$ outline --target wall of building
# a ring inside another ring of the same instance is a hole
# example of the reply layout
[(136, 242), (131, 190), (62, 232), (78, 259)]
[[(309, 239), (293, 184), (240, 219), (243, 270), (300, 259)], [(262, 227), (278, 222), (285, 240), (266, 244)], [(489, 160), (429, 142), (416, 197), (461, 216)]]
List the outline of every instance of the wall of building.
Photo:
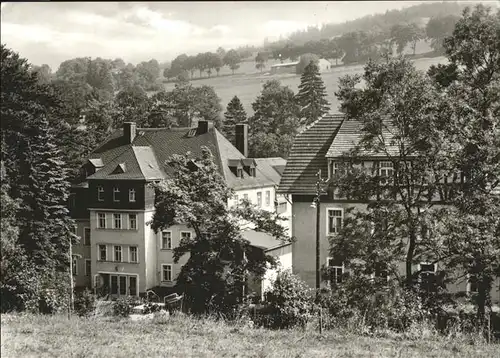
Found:
[[(138, 275), (138, 280), (139, 292), (145, 292), (147, 288), (146, 269), (146, 261), (148, 258), (145, 243), (145, 231), (146, 227), (145, 223), (148, 217), (146, 216), (144, 211), (130, 211), (107, 210), (90, 210), (91, 243), (92, 267), (92, 277), (99, 273), (135, 274)], [(131, 213), (137, 214), (137, 230), (121, 229), (112, 229), (112, 215), (119, 212), (122, 214), (122, 227), (127, 227), (128, 217), (126, 214)], [(97, 228), (97, 212), (103, 212), (107, 213), (107, 222), (106, 229)], [(138, 246), (138, 263), (129, 263), (129, 246)], [(114, 245), (122, 245), (122, 262), (114, 262)], [(99, 244), (107, 245), (107, 257), (106, 261), (99, 261)], [(126, 220), (123, 219), (123, 214), (125, 214)]]
[(290, 244), (275, 249), (267, 252), (267, 254), (272, 256), (277, 259), (278, 266), (274, 269), (269, 268), (266, 272), (262, 280), (261, 285), (261, 298), (264, 299), (265, 292), (271, 288), (274, 281), (275, 281), (278, 270), (292, 270), (293, 264), (292, 245)]
[(146, 258), (145, 273), (146, 289), (150, 289), (157, 285), (157, 252), (158, 254), (157, 245), (157, 236), (152, 228), (150, 223), (153, 218), (153, 211), (148, 211), (144, 213), (145, 220), (144, 224), (145, 240), (145, 252)]
[[(292, 233), (296, 239), (292, 246), (293, 258), (293, 272), (298, 275), (311, 287), (315, 287), (316, 268), (316, 209), (311, 207), (312, 201), (312, 195), (309, 201), (305, 201), (303, 196), (300, 200), (294, 199), (292, 211), (293, 217), (293, 228)], [(345, 210), (349, 207), (354, 207), (359, 210), (366, 210), (366, 204), (354, 203), (322, 202), (320, 206), (320, 266), (326, 265), (329, 255), (329, 247), (327, 221), (327, 209), (342, 209), (345, 216)], [(466, 292), (467, 288), (467, 281), (463, 280), (458, 282), (450, 283), (446, 286), (449, 292)], [(500, 303), (500, 279), (497, 279), (491, 293), (493, 299)], [(399, 273), (405, 275), (405, 265), (402, 261), (399, 266)], [(414, 270), (418, 270), (418, 265), (414, 264)], [(440, 271), (439, 264), (436, 270)], [(322, 285), (326, 284), (322, 281)]]
[(90, 228), (90, 224), (89, 220), (83, 219), (75, 219), (76, 235), (80, 237), (79, 243), (73, 244), (72, 249), (73, 255), (78, 255), (81, 257), (76, 258), (76, 275), (74, 275), (74, 281), (76, 287), (91, 287), (92, 281), (91, 283), (92, 272), (86, 272), (85, 269), (86, 264), (85, 260), (91, 260), (91, 245), (85, 245), (84, 238), (84, 232), (85, 228)]

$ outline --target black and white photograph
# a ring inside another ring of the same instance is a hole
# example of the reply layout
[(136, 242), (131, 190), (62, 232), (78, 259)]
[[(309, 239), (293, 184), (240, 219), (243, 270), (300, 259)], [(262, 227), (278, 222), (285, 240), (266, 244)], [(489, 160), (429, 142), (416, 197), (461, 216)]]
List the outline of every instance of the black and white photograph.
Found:
[(1, 357), (257, 357), (261, 358), (370, 357), (500, 357), (500, 1), (484, 1), (181, 1), (65, 2), (61, 1), (1, 2), (1, 161), (1, 244), (0, 249)]

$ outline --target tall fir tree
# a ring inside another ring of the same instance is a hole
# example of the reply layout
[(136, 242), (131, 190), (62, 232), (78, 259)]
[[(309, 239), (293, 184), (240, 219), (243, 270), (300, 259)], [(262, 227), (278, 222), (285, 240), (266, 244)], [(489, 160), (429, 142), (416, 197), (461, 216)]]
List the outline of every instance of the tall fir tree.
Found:
[(296, 102), (301, 107), (300, 114), (301, 120), (303, 125), (309, 125), (330, 111), (330, 104), (326, 99), (327, 95), (325, 86), (320, 75), (318, 66), (312, 61), (306, 67), (301, 77), (301, 83), (299, 86), (299, 91), (296, 96)]
[(247, 115), (240, 100), (237, 96), (234, 96), (228, 104), (224, 117), (222, 128), (222, 132), (227, 139), (232, 143), (235, 144), (235, 124), (245, 122), (247, 119)]

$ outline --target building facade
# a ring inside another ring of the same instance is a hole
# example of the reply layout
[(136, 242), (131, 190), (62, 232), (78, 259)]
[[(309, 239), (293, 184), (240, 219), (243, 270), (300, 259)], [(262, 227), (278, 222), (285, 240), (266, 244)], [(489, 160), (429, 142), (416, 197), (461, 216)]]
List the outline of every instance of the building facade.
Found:
[[(292, 197), (292, 234), (295, 239), (292, 250), (293, 254), (293, 272), (297, 274), (312, 287), (315, 287), (316, 267), (316, 208), (312, 204), (317, 194), (317, 174), (320, 169), (324, 179), (331, 178), (341, 163), (343, 153), (353, 148), (359, 137), (359, 122), (344, 120), (343, 114), (325, 116), (314, 123), (296, 137), (284, 171), (278, 191), (279, 194), (286, 194)], [(355, 208), (359, 210), (365, 210), (368, 202), (356, 202), (330, 193), (321, 196), (319, 223), (320, 233), (320, 260), (321, 266), (333, 268), (334, 275), (339, 277), (346, 271), (345, 262), (335, 262), (329, 255), (329, 243), (328, 238), (338, 232), (342, 225), (348, 208)], [(381, 176), (383, 171), (391, 172), (392, 165), (385, 156), (367, 155), (363, 163), (366, 170), (377, 170)], [(465, 280), (446, 285), (449, 292), (462, 292), (471, 295), (474, 291), (474, 282)], [(425, 269), (426, 273), (434, 275), (441, 269), (438, 264), (433, 264), (423, 261), (414, 263), (414, 271)], [(491, 293), (494, 302), (500, 303), (500, 279), (497, 278)], [(405, 275), (405, 266), (403, 262), (399, 265), (400, 274)]]
[[(75, 232), (80, 238), (80, 242), (73, 245), (75, 284), (81, 287), (89, 287), (111, 297), (126, 295), (137, 296), (155, 288), (171, 288), (175, 286), (175, 279), (189, 257), (183, 256), (177, 264), (173, 260), (173, 251), (183, 237), (194, 236), (194, 230), (185, 225), (175, 225), (161, 232), (155, 232), (151, 227), (155, 206), (155, 194), (150, 184), (161, 180), (169, 175), (169, 168), (165, 164), (170, 155), (191, 152), (193, 156), (201, 154), (201, 147), (206, 145), (210, 149), (225, 181), (236, 193), (228, 202), (228, 206), (236, 205), (241, 199), (248, 199), (256, 206), (268, 211), (283, 210), (282, 215), (291, 218), (291, 207), (288, 203), (286, 195), (277, 195), (276, 190), (286, 162), (281, 158), (247, 158), (247, 125), (238, 125), (236, 129), (237, 149), (207, 121), (199, 121), (197, 128), (172, 128), (140, 129), (133, 122), (124, 123), (123, 129), (115, 132), (98, 148), (93, 152), (81, 170), (81, 182), (73, 186), (69, 202), (70, 212), (76, 223)], [(268, 237), (269, 244), (261, 249), (267, 250), (278, 245), (273, 245), (274, 238)], [(252, 244), (252, 229), (243, 233)]]

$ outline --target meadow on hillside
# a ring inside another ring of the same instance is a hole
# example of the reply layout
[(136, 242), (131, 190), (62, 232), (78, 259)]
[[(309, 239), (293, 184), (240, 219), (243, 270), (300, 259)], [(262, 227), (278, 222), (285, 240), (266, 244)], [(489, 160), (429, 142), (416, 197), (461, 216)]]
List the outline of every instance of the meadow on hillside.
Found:
[[(253, 111), (251, 105), (259, 94), (264, 83), (271, 79), (276, 79), (280, 80), (282, 84), (288, 86), (296, 93), (297, 93), (300, 82), (300, 76), (295, 74), (269, 75), (269, 66), (274, 63), (270, 61), (263, 73), (255, 72), (247, 74), (240, 74), (238, 73), (233, 76), (223, 76), (219, 77), (213, 76), (210, 78), (196, 80), (191, 83), (195, 86), (208, 85), (214, 87), (216, 93), (221, 99), (221, 103), (225, 111), (226, 106), (235, 94), (239, 97), (247, 113), (252, 115)], [(327, 90), (328, 98), (332, 112), (338, 112), (339, 103), (334, 93), (338, 90), (339, 78), (345, 75), (350, 74), (362, 73), (364, 65), (353, 65), (351, 66), (340, 66), (332, 68), (332, 70), (321, 74)], [(445, 57), (434, 57), (432, 58), (422, 58), (414, 60), (415, 65), (417, 69), (425, 71), (432, 65), (446, 62)], [(164, 88), (168, 91), (174, 89), (175, 83), (167, 83)], [(248, 66), (254, 63), (246, 63)]]

